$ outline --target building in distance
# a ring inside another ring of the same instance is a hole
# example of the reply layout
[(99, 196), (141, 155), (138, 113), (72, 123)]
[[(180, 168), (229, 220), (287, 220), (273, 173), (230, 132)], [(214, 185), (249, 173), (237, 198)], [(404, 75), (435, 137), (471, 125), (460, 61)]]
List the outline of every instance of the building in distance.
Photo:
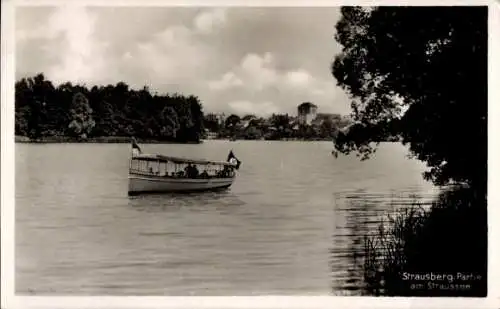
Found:
[(302, 125), (311, 125), (313, 120), (317, 117), (317, 109), (318, 107), (312, 103), (308, 102), (304, 102), (298, 106), (298, 123)]

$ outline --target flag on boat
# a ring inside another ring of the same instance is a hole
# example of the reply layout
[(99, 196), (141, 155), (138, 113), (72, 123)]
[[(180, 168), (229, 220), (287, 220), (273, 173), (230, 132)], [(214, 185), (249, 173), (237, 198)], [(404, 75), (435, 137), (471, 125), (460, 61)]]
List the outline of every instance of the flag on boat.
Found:
[(133, 136), (132, 139), (132, 155), (135, 156), (139, 155), (142, 152), (140, 147), (139, 147), (135, 138)]
[(240, 169), (239, 168), (241, 164), (241, 161), (237, 159), (232, 150), (231, 150), (228, 156), (227, 161), (233, 164), (234, 164), (236, 169)]

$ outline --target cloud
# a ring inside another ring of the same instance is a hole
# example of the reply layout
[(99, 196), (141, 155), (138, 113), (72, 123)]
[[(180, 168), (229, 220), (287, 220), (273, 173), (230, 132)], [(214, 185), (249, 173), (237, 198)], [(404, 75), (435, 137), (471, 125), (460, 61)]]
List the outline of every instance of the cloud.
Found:
[(95, 80), (105, 68), (101, 57), (95, 57), (95, 55), (103, 54), (105, 49), (106, 44), (94, 40), (93, 36), (96, 19), (83, 7), (69, 3), (57, 8), (48, 20), (48, 28), (41, 27), (31, 33), (32, 36), (50, 39), (62, 38), (51, 48), (47, 48), (49, 55), (57, 59), (58, 63), (47, 68), (46, 73), (53, 80), (57, 82), (72, 81), (84, 81)]
[(245, 112), (265, 113), (274, 112), (295, 113), (297, 105), (304, 101), (313, 101), (323, 113), (331, 111), (345, 113), (349, 112), (349, 101), (342, 89), (337, 87), (329, 69), (333, 57), (340, 49), (332, 38), (333, 28), (339, 15), (338, 8), (222, 8), (162, 7), (85, 7), (72, 4), (58, 7), (23, 7), (16, 10), (16, 79), (42, 72), (56, 84), (64, 81), (83, 82), (89, 85), (114, 84), (122, 80), (134, 88), (141, 88), (146, 85), (152, 90), (160, 93), (173, 92), (196, 95), (200, 98), (205, 112)]
[(239, 65), (233, 68), (233, 71), (226, 72), (219, 80), (211, 81), (209, 85), (216, 86), (211, 89), (220, 90), (225, 90), (245, 84), (245, 86), (250, 87), (257, 91), (261, 90), (278, 82), (279, 78), (278, 73), (273, 66), (273, 57), (271, 53), (266, 53), (262, 56), (251, 53), (253, 54), (248, 54), (243, 57)]
[(242, 115), (252, 114), (258, 116), (268, 116), (274, 113), (278, 113), (280, 109), (276, 105), (275, 103), (269, 101), (259, 102), (252, 102), (242, 100), (244, 101), (233, 101), (228, 104), (232, 111), (234, 113), (238, 115)]
[(277, 72), (273, 66), (273, 58), (272, 53), (268, 52), (261, 56), (254, 54), (249, 54), (245, 56), (242, 60), (241, 65), (239, 69), (243, 76), (243, 80), (248, 80), (249, 86), (253, 86), (256, 90), (261, 90), (265, 87), (277, 82), (279, 77)]
[(312, 82), (313, 78), (310, 73), (304, 70), (300, 69), (296, 71), (291, 71), (286, 73), (286, 78), (289, 83), (298, 86), (306, 86)]
[(209, 88), (213, 90), (220, 90), (243, 85), (243, 81), (232, 72), (227, 72), (218, 80), (210, 81), (208, 84)]
[[(274, 61), (274, 57), (269, 51), (263, 55), (251, 54), (245, 55), (238, 66), (227, 72), (219, 79), (210, 82), (211, 89), (216, 90), (226, 90), (244, 85), (258, 91), (265, 89), (267, 87), (277, 87), (281, 88), (309, 86), (315, 81), (309, 72), (303, 69), (299, 69), (282, 72), (281, 73), (276, 69), (276, 65)], [(318, 93), (315, 89), (311, 90)]]
[(226, 9), (222, 8), (217, 8), (208, 11), (204, 11), (197, 15), (194, 20), (194, 24), (196, 29), (200, 32), (206, 34), (210, 33), (214, 31), (219, 27), (225, 24), (226, 20)]
[[(320, 105), (321, 112), (339, 112), (333, 105), (336, 101), (348, 103), (349, 99), (344, 92), (340, 91), (332, 81), (315, 78), (310, 72), (302, 68), (298, 68), (286, 70), (279, 70), (275, 56), (270, 51), (260, 55), (252, 53), (244, 56), (237, 65), (222, 75), (219, 79), (213, 80), (208, 83), (209, 88), (215, 92), (227, 94), (225, 101), (233, 112), (239, 114), (257, 114), (263, 116), (283, 112), (294, 114), (299, 103), (306, 101), (312, 101)], [(283, 102), (287, 105), (280, 104), (274, 102)], [(235, 96), (241, 99), (234, 100)], [(240, 98), (253, 98), (249, 100)]]
[(196, 75), (198, 68), (203, 67), (208, 58), (206, 52), (208, 47), (202, 44), (197, 43), (194, 39), (192, 30), (182, 26), (171, 26), (156, 34), (148, 41), (143, 43), (139, 43), (134, 51), (131, 52), (132, 56), (129, 65), (136, 64), (135, 70), (139, 72), (141, 76), (147, 75), (151, 81), (156, 87), (162, 84), (177, 83), (189, 79)]
[[(175, 91), (185, 92), (189, 88), (197, 87), (182, 87), (181, 84), (188, 82), (192, 84), (202, 81), (200, 69), (207, 67), (213, 55), (213, 51), (209, 44), (199, 39), (199, 35), (205, 35), (213, 32), (225, 24), (226, 9), (213, 9), (202, 11), (193, 18), (194, 28), (181, 24), (169, 25), (159, 32), (150, 35), (149, 39), (137, 44), (135, 50), (126, 52), (121, 59), (128, 62), (124, 64), (134, 68), (136, 79), (133, 84), (138, 85), (146, 83), (153, 89), (160, 91), (165, 87), (176, 88)], [(239, 80), (227, 80), (228, 76), (221, 83), (229, 82), (236, 85)], [(211, 86), (218, 87), (216, 83)]]
[(179, 44), (184, 45), (188, 44), (191, 39), (192, 31), (188, 28), (184, 26), (180, 25), (176, 25), (167, 28), (160, 32), (154, 35), (155, 40), (163, 47), (168, 48), (176, 48)]

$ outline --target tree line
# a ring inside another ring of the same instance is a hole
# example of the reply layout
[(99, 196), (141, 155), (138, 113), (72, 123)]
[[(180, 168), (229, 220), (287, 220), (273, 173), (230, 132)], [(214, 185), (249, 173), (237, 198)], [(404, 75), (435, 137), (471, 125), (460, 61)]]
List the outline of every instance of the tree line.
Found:
[(203, 114), (202, 105), (198, 97), (192, 95), (186, 96), (177, 93), (164, 95), (152, 94), (147, 87), (139, 90), (132, 90), (125, 82), (120, 82), (114, 85), (88, 87), (83, 85), (67, 82), (56, 86), (41, 73), (33, 77), (23, 78), (15, 83), (15, 135), (37, 140), (46, 137), (69, 137), (79, 140), (96, 137), (122, 137), (135, 136), (142, 139), (177, 142), (199, 142), (203, 134)]
[(131, 89), (125, 82), (120, 82), (115, 85), (89, 87), (68, 82), (56, 86), (41, 73), (32, 77), (22, 78), (15, 83), (15, 134), (35, 141), (48, 139), (80, 141), (102, 137), (126, 137), (135, 136), (141, 140), (179, 142), (197, 142), (206, 137), (206, 130), (216, 133), (217, 138), (254, 139), (278, 140), (283, 139), (330, 140), (348, 123), (338, 115), (332, 119), (326, 119), (311, 125), (299, 124), (296, 118), (285, 114), (274, 114), (266, 118), (250, 115), (240, 116), (233, 114), (221, 122), (213, 118), (213, 114), (204, 115), (201, 102), (195, 95), (185, 96), (177, 93), (162, 95), (154, 94), (146, 87), (139, 90)]

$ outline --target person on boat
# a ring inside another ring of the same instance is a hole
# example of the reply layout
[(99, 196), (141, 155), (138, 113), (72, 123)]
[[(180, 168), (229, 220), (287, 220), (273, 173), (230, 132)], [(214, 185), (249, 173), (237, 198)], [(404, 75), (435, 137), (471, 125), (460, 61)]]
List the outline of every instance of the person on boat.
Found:
[(209, 178), (209, 175), (207, 171), (205, 169), (200, 175), (201, 177), (205, 179)]
[(190, 178), (197, 178), (199, 175), (200, 174), (198, 169), (196, 165), (193, 165), (192, 168), (192, 173)]
[(132, 156), (134, 157), (140, 155), (142, 152), (141, 148), (139, 147), (135, 138), (136, 137), (132, 137), (131, 139), (132, 147)]
[(191, 163), (188, 163), (188, 164), (185, 168), (184, 170), (185, 174), (188, 178), (193, 178), (191, 177), (192, 175), (192, 171), (193, 171)]
[(225, 165), (223, 169), (222, 176), (223, 177), (230, 177), (232, 174), (234, 167), (233, 167), (226, 165)]

